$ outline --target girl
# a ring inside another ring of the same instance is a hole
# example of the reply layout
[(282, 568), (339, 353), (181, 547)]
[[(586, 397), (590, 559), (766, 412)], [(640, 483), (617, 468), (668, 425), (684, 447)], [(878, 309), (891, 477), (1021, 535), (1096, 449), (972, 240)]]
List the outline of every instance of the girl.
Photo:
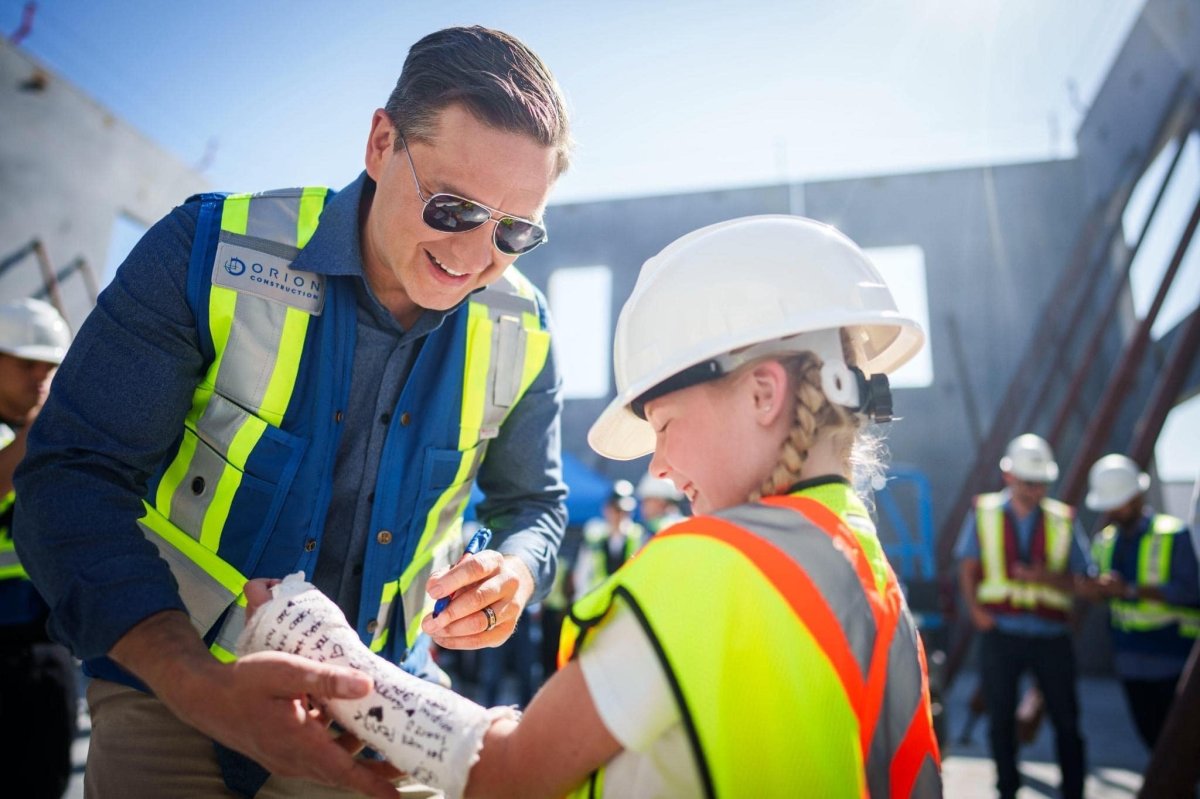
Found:
[[(939, 754), (932, 727), (924, 657), (917, 632), (852, 479), (879, 472), (863, 424), (890, 419), (891, 399), (885, 374), (908, 360), (924, 342), (919, 326), (898, 314), (889, 291), (860, 249), (833, 228), (799, 217), (762, 215), (713, 225), (684, 236), (646, 263), (618, 322), (614, 350), (618, 395), (588, 433), (592, 448), (613, 459), (631, 459), (653, 452), (650, 474), (673, 481), (698, 514), (659, 534), (632, 560), (574, 606), (563, 632), (559, 670), (532, 702), (522, 719), (492, 717), (466, 784), (466, 796), (751, 797), (940, 797)], [(455, 619), (449, 612), (425, 621), (426, 630), (480, 631), (488, 624), (483, 612)]]

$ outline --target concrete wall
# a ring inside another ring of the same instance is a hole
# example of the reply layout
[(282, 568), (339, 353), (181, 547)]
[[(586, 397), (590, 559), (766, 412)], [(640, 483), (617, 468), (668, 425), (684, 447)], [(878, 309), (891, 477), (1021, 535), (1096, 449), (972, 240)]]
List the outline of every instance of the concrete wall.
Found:
[[(82, 255), (99, 274), (103, 269), (116, 221), (121, 213), (147, 227), (190, 194), (207, 189), (204, 178), (5, 40), (0, 42), (0, 259), (36, 237), (43, 242), (56, 269)], [(40, 274), (31, 261), (0, 277), (0, 298), (26, 296), (40, 287)], [(68, 320), (76, 329), (91, 306), (78, 275), (63, 286)]]

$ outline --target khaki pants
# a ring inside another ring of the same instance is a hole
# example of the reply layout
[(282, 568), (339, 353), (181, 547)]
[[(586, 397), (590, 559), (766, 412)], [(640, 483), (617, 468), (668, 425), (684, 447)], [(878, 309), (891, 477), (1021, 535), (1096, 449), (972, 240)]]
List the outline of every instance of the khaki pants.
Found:
[[(87, 692), (92, 728), (85, 774), (85, 798), (90, 799), (174, 799), (178, 797), (215, 797), (237, 799), (237, 795), (226, 788), (218, 766), (211, 739), (179, 720), (154, 697), (131, 688), (103, 680), (92, 679)], [(354, 799), (358, 794), (322, 786), (305, 780), (271, 776), (255, 799), (281, 799), (299, 797), (306, 799)], [(397, 798), (441, 797), (424, 786), (407, 786), (397, 790)]]

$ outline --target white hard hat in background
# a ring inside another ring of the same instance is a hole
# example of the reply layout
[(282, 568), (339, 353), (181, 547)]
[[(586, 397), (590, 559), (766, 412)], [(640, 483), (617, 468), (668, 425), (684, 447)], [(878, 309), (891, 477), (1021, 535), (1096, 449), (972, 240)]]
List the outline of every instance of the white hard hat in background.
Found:
[(66, 322), (53, 306), (35, 299), (21, 299), (0, 304), (0, 351), (20, 358), (56, 364), (61, 364), (71, 340), (71, 335)]
[(1024, 434), (1012, 440), (999, 464), (1002, 471), (1029, 482), (1051, 483), (1058, 479), (1059, 470), (1050, 446), (1044, 439), (1034, 434)]
[(1089, 470), (1089, 490), (1085, 500), (1086, 506), (1093, 511), (1104, 512), (1118, 508), (1149, 489), (1151, 481), (1149, 475), (1142, 471), (1132, 459), (1120, 454), (1110, 454), (1098, 460)]
[(639, 499), (660, 499), (677, 502), (683, 500), (683, 494), (678, 489), (673, 482), (667, 479), (657, 478), (647, 472), (640, 480), (637, 486), (636, 495)]
[(909, 360), (921, 347), (925, 338), (917, 322), (899, 314), (890, 291), (872, 264), (854, 243), (832, 227), (798, 216), (770, 215), (741, 218), (705, 227), (680, 238), (644, 264), (633, 292), (621, 311), (614, 338), (614, 369), (618, 394), (589, 431), (588, 441), (598, 453), (620, 461), (651, 453), (656, 440), (651, 426), (630, 409), (632, 402), (682, 371), (743, 348), (810, 333), (772, 351), (814, 350), (829, 365), (844, 368), (838, 336), (825, 333), (848, 327), (860, 356), (858, 367), (869, 374), (890, 372)]

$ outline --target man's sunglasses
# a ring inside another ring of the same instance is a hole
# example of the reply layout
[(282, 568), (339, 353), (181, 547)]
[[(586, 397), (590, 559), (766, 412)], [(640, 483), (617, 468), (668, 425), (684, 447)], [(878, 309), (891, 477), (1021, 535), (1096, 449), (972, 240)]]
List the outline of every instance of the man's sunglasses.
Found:
[(491, 220), (496, 222), (493, 232), (494, 246), (502, 253), (509, 255), (519, 255), (529, 252), (549, 239), (545, 227), (532, 221), (506, 214), (481, 203), (448, 193), (439, 193), (426, 197), (421, 188), (409, 149), (402, 135), (398, 134), (409, 163), (418, 196), (424, 204), (422, 218), (426, 225), (439, 232), (460, 233), (474, 230)]

